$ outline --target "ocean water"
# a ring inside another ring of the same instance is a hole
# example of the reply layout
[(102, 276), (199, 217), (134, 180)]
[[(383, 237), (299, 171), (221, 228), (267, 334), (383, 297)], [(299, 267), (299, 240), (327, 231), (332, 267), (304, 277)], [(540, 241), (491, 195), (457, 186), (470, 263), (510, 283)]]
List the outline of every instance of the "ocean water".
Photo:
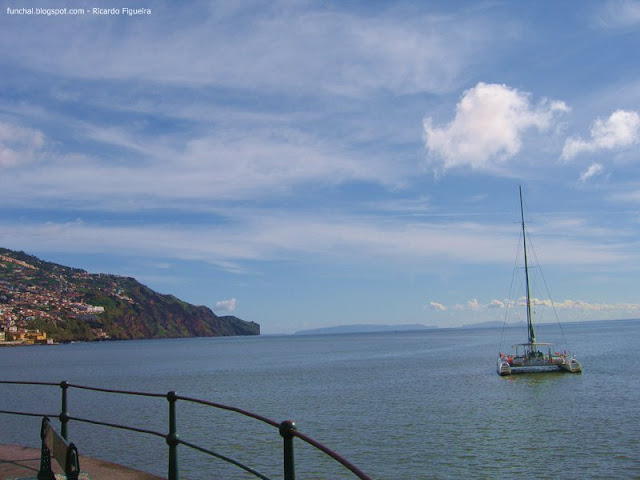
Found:
[[(499, 328), (455, 329), (357, 334), (207, 338), (77, 344), (43, 347), (0, 349), (1, 380), (60, 381), (99, 387), (161, 393), (173, 390), (182, 395), (238, 407), (278, 421), (295, 420), (298, 430), (333, 449), (375, 479), (484, 479), (507, 478), (585, 479), (640, 478), (640, 364), (637, 341), (640, 336), (640, 321), (574, 323), (562, 325), (565, 338), (584, 366), (583, 374), (549, 373), (499, 377), (494, 368), (503, 333)], [(276, 429), (231, 412), (178, 403), (178, 431), (181, 438), (243, 462), (272, 478), (282, 478), (282, 441)], [(82, 454), (119, 462), (164, 476), (167, 471), (167, 447), (162, 438), (71, 422), (68, 432)], [(168, 402), (161, 398), (124, 397), (70, 389), (68, 411), (73, 416), (126, 424), (167, 432)], [(58, 413), (60, 409), (60, 388), (0, 385), (0, 409)], [(181, 479), (242, 479), (254, 477), (223, 462), (180, 445), (179, 460)], [(296, 439), (296, 469), (298, 479), (340, 479), (356, 478), (349, 472)], [(0, 442), (39, 446), (39, 419), (0, 415)], [(517, 337), (522, 332), (508, 329), (507, 336)], [(540, 328), (538, 338), (546, 341), (544, 326)]]

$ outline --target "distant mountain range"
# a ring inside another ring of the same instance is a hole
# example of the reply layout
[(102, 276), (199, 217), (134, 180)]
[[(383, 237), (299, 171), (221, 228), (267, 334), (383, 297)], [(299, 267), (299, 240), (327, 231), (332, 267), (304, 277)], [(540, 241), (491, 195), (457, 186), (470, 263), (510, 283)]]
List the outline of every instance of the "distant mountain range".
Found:
[[(320, 328), (297, 331), (295, 335), (328, 334), (355, 333), (395, 332), (406, 331), (434, 330), (441, 328), (436, 326), (428, 326), (421, 324), (380, 325), (376, 324), (353, 324), (349, 325), (344, 325)], [(503, 326), (504, 322), (500, 321), (489, 321), (472, 324), (466, 324), (458, 328), (494, 328)]]
[(319, 328), (299, 331), (295, 332), (296, 335), (319, 334), (355, 333), (383, 332), (404, 331), (412, 331), (433, 329), (437, 327), (431, 327), (419, 324), (386, 325), (368, 324), (354, 324), (352, 325), (347, 325)]
[[(506, 323), (503, 321), (487, 321), (485, 322), (476, 323), (470, 324), (465, 324), (461, 327), (463, 328), (490, 328), (501, 327)], [(507, 325), (513, 325), (512, 323), (508, 323)]]
[(83, 270), (44, 261), (25, 253), (0, 248), (0, 330), (38, 329), (57, 341), (115, 339), (167, 338), (176, 337), (251, 335), (260, 335), (260, 325), (254, 322), (248, 322), (233, 316), (218, 316), (205, 306), (194, 306), (171, 295), (158, 294), (133, 278), (107, 274), (90, 274)]

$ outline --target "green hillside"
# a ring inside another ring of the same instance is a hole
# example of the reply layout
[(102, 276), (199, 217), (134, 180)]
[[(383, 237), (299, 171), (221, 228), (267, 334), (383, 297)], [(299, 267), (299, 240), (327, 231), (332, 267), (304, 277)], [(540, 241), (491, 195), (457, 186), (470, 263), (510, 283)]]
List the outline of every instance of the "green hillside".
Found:
[(114, 339), (168, 338), (175, 337), (249, 335), (259, 335), (260, 327), (257, 323), (244, 321), (234, 316), (217, 316), (208, 307), (191, 305), (171, 295), (159, 294), (132, 278), (105, 274), (90, 274), (83, 270), (46, 262), (25, 253), (0, 248), (0, 328), (8, 332), (10, 328), (40, 329), (56, 341)]

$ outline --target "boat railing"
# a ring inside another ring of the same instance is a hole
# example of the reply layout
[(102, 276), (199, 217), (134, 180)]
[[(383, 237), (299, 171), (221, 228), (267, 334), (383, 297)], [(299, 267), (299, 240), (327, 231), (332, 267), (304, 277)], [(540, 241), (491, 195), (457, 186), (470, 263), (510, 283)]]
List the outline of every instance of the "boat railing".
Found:
[[(178, 434), (176, 410), (179, 402), (196, 404), (236, 413), (276, 428), (283, 441), (283, 480), (295, 480), (294, 447), (294, 438), (297, 438), (332, 459), (360, 479), (367, 480), (371, 478), (339, 454), (297, 430), (294, 422), (290, 420), (278, 422), (257, 414), (235, 407), (195, 398), (178, 395), (174, 390), (165, 394), (101, 388), (75, 384), (64, 381), (58, 383), (27, 381), (8, 381), (0, 380), (0, 384), (11, 385), (25, 385), (49, 387), (59, 387), (61, 391), (61, 410), (59, 414), (20, 411), (0, 410), (0, 414), (36, 417), (56, 417), (60, 420), (62, 436), (68, 441), (68, 425), (70, 421), (107, 427), (164, 438), (168, 447), (168, 480), (179, 480), (178, 445), (182, 445), (233, 465), (258, 478), (265, 480), (271, 479), (253, 468), (238, 461), (197, 444), (182, 439)], [(73, 416), (68, 411), (68, 403), (69, 391), (74, 389), (96, 392), (131, 396), (165, 398), (168, 402), (168, 432), (160, 432), (148, 429)]]

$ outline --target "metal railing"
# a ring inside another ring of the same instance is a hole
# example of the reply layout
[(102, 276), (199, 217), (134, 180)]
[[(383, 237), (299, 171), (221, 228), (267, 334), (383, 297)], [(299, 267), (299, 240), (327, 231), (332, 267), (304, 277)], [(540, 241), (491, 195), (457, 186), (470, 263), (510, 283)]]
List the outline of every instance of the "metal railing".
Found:
[[(208, 401), (179, 395), (174, 391), (163, 394), (100, 388), (74, 384), (63, 381), (59, 383), (18, 381), (6, 381), (0, 380), (0, 384), (47, 386), (56, 386), (61, 388), (61, 412), (57, 414), (0, 410), (0, 414), (39, 417), (47, 416), (60, 418), (61, 426), (61, 434), (68, 441), (68, 425), (70, 421), (109, 427), (164, 438), (169, 448), (168, 457), (168, 480), (179, 480), (178, 445), (183, 445), (233, 465), (263, 480), (271, 480), (253, 468), (231, 458), (180, 438), (177, 427), (176, 412), (178, 401), (186, 402), (228, 411), (253, 419), (278, 429), (279, 434), (283, 440), (283, 468), (284, 480), (295, 480), (294, 447), (293, 439), (297, 438), (331, 458), (361, 480), (370, 480), (371, 478), (350, 462), (335, 452), (297, 430), (294, 422), (289, 420), (277, 422), (265, 417), (239, 408)], [(166, 398), (169, 407), (168, 424), (168, 434), (147, 429), (71, 416), (68, 411), (68, 391), (71, 389), (87, 390), (97, 392), (146, 397)]]

